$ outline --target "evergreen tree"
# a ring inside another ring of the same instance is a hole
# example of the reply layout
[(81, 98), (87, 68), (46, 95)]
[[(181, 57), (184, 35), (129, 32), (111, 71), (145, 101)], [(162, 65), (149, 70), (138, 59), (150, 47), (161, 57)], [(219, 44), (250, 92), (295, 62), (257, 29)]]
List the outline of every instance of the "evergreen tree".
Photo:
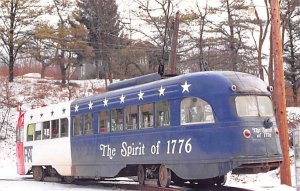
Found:
[(293, 98), (294, 105), (297, 106), (298, 94), (298, 90), (300, 86), (300, 45), (299, 47), (300, 39), (300, 12), (299, 8), (296, 8), (290, 15), (289, 17), (286, 17), (285, 21), (286, 41), (284, 44), (284, 60), (286, 65), (285, 70), (285, 77), (288, 82), (290, 82), (292, 88)]
[(101, 76), (105, 76), (113, 72), (111, 60), (112, 54), (116, 49), (120, 48), (120, 37), (121, 30), (120, 19), (117, 10), (118, 8), (115, 0), (78, 0), (79, 14), (78, 21), (84, 24), (88, 30), (89, 40), (94, 49), (95, 53), (95, 57), (97, 77)]

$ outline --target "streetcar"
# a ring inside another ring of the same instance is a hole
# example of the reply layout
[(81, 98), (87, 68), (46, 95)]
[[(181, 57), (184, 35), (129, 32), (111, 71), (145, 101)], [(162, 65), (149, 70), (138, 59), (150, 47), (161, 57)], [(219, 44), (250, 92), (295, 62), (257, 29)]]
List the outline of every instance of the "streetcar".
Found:
[(66, 182), (71, 182), (75, 179), (86, 178), (101, 178), (125, 176), (137, 176), (139, 184), (144, 184), (148, 180), (156, 179), (159, 186), (167, 187), (172, 183), (180, 185), (186, 182), (197, 184), (204, 182), (222, 186), (226, 180), (226, 174), (230, 172), (238, 174), (266, 172), (278, 168), (283, 158), (279, 138), (278, 128), (275, 119), (271, 95), (272, 87), (268, 86), (260, 79), (250, 74), (226, 71), (192, 73), (163, 79), (159, 74), (151, 74), (118, 82), (110, 85), (107, 92), (66, 102), (33, 109), (21, 114), (17, 127), (17, 167), (19, 174), (33, 174), (34, 180), (41, 181), (48, 176), (62, 177)]

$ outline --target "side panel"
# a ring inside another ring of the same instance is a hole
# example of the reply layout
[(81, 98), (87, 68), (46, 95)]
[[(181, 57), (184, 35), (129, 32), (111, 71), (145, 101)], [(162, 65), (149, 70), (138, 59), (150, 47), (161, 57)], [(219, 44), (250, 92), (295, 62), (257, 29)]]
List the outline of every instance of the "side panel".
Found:
[(71, 174), (71, 158), (70, 143), (69, 138), (59, 138), (57, 139), (56, 139), (36, 141), (29, 142), (24, 145), (25, 155), (25, 163), (26, 171), (31, 170), (29, 169), (33, 166), (51, 166), (56, 169), (59, 174), (65, 176), (70, 176)]
[[(59, 174), (63, 176), (72, 176), (72, 162), (71, 158), (70, 137), (70, 109), (71, 101), (65, 102), (34, 109), (27, 111), (24, 117), (24, 150), (25, 172), (29, 172), (33, 166), (51, 166), (56, 169)], [(37, 131), (35, 129), (31, 130), (27, 129), (29, 124), (37, 124), (41, 124), (39, 130), (38, 130), (41, 138), (36, 139), (35, 135)], [(66, 123), (62, 128), (62, 123), (61, 119), (68, 119), (68, 124), (66, 127)], [(59, 125), (57, 127), (57, 123), (52, 124), (52, 121), (59, 121)], [(52, 129), (54, 125), (56, 129)], [(68, 137), (64, 137), (67, 133)], [(45, 124), (49, 124), (50, 126), (44, 125)], [(64, 132), (61, 131), (64, 127)], [(65, 131), (68, 127), (68, 132)]]
[[(116, 176), (121, 169), (130, 164), (165, 164), (172, 169), (175, 173), (183, 178), (192, 179), (208, 178), (225, 174), (241, 164), (237, 162), (232, 161), (233, 155), (237, 156), (241, 151), (238, 146), (237, 139), (221, 139), (223, 135), (222, 131), (226, 128), (221, 128), (217, 131), (212, 129), (212, 126), (206, 125), (207, 126), (187, 127), (185, 128), (179, 127), (156, 129), (147, 129), (134, 132), (118, 133), (112, 133), (109, 135), (101, 135), (76, 137), (72, 139), (72, 156), (77, 175), (80, 176), (89, 176), (112, 177)], [(235, 136), (233, 132), (232, 137)]]
[[(112, 177), (116, 176), (120, 170), (127, 165), (146, 164), (165, 164), (180, 177), (186, 179), (204, 179), (224, 175), (230, 171), (247, 162), (252, 162), (243, 160), (252, 157), (245, 154), (243, 143), (245, 139), (242, 134), (243, 128), (235, 126), (231, 127), (223, 125), (202, 125), (154, 129), (149, 129), (132, 132), (112, 133), (108, 135), (99, 135), (72, 137), (72, 156), (77, 176), (89, 176)], [(280, 148), (276, 147), (277, 151), (270, 155), (266, 152), (254, 157), (252, 163), (259, 161), (262, 163), (266, 162), (281, 161)], [(256, 149), (263, 149), (266, 145), (256, 145)]]

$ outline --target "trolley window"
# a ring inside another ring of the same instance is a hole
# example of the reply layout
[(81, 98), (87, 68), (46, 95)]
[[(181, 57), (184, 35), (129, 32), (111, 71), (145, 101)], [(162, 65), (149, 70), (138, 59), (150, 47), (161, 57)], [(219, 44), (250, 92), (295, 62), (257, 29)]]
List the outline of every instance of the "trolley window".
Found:
[(52, 120), (51, 123), (51, 138), (53, 139), (54, 138), (58, 138), (59, 134), (59, 120)]
[(199, 98), (191, 97), (187, 98), (186, 98), (181, 101), (181, 123), (182, 125), (196, 123), (214, 123), (214, 118), (212, 108), (207, 102)]
[(137, 129), (137, 125), (138, 107), (136, 106), (128, 106), (130, 107), (126, 107), (124, 111), (125, 119), (125, 127), (124, 125), (125, 130), (133, 130)]
[(160, 102), (156, 102), (155, 105), (155, 123), (156, 127), (166, 127), (170, 126), (170, 109), (169, 102), (167, 101), (162, 101)]
[(23, 135), (24, 137), (23, 132), (23, 126), (20, 126), (18, 127), (17, 128), (16, 141), (19, 142), (23, 142)]
[(152, 103), (150, 104), (145, 104), (138, 106), (140, 107), (139, 112), (139, 118), (140, 128), (149, 128), (153, 127), (153, 105)]
[(46, 121), (42, 123), (43, 125), (43, 139), (49, 139), (50, 137), (50, 121)]
[(98, 115), (98, 133), (104, 133), (109, 132), (110, 123), (109, 116), (109, 111), (101, 111)]
[(35, 126), (35, 124), (29, 124), (27, 127), (27, 141), (33, 141), (33, 137)]
[(73, 134), (74, 136), (81, 135), (82, 135), (82, 116), (80, 115), (76, 116), (75, 115), (73, 122)]
[(273, 116), (274, 114), (273, 107), (271, 99), (267, 96), (239, 96), (235, 98), (237, 112), (238, 116), (242, 117), (253, 116), (263, 116), (261, 117)]
[(84, 117), (84, 133), (85, 135), (89, 135), (93, 133), (93, 114), (91, 113), (87, 113), (89, 114), (85, 114)]
[(60, 137), (68, 137), (68, 119), (66, 118), (62, 118), (64, 119), (60, 119)]
[(122, 131), (123, 129), (123, 118), (122, 113), (123, 115), (123, 109), (113, 109), (115, 110), (111, 110), (111, 129), (112, 133), (114, 131)]
[(35, 126), (34, 140), (41, 140), (41, 135), (42, 127), (42, 123), (36, 123)]

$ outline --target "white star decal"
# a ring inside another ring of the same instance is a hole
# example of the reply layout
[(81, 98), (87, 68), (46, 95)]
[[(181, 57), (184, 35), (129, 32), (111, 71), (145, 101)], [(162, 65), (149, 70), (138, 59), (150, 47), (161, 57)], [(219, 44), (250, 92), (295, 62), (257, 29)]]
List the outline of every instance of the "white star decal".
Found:
[(75, 112), (78, 112), (79, 106), (77, 104), (74, 106)]
[(139, 100), (143, 100), (144, 93), (140, 90), (140, 93), (138, 95), (139, 99), (138, 97)]
[(165, 87), (164, 89), (161, 85), (161, 88), (157, 91), (159, 91), (159, 96), (164, 96)]
[(108, 102), (109, 100), (105, 97), (104, 101), (103, 99), (104, 106), (108, 106)]
[(120, 98), (120, 103), (124, 103), (125, 101), (125, 97), (127, 97), (122, 94), (122, 96)]
[(181, 85), (183, 89), (182, 92), (183, 94), (186, 90), (186, 92), (189, 92), (189, 88), (191, 85), (192, 84), (187, 84), (187, 82), (186, 80), (184, 85)]
[(92, 109), (93, 107), (93, 102), (90, 101), (88, 105), (89, 109)]

